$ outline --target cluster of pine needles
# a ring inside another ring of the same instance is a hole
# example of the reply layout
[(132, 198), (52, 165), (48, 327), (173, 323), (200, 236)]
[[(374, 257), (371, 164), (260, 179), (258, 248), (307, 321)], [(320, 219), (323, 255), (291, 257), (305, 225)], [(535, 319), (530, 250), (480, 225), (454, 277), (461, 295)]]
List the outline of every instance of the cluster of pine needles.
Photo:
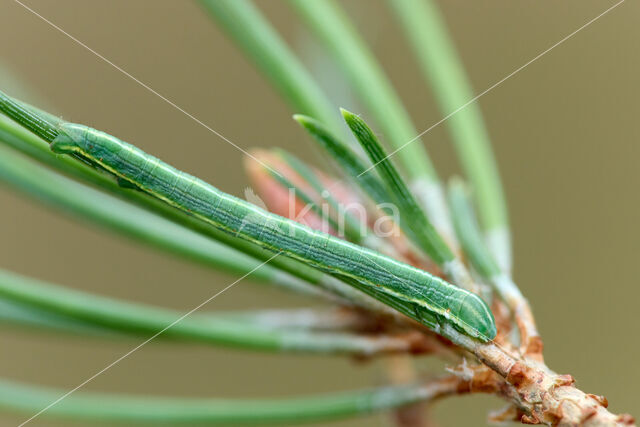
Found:
[[(103, 337), (133, 336), (178, 342), (195, 342), (258, 351), (337, 354), (364, 360), (388, 357), (390, 386), (315, 396), (276, 399), (168, 398), (63, 391), (0, 379), (0, 406), (16, 411), (75, 418), (131, 422), (284, 423), (333, 419), (394, 409), (402, 425), (422, 425), (420, 406), (443, 397), (478, 392), (502, 396), (510, 405), (493, 419), (549, 424), (593, 420), (632, 425), (630, 416), (615, 416), (606, 411), (606, 399), (576, 390), (570, 376), (555, 374), (544, 365), (541, 342), (529, 305), (511, 278), (511, 245), (505, 203), (488, 137), (477, 105), (469, 102), (473, 94), (437, 9), (429, 0), (388, 1), (445, 116), (452, 113), (446, 121), (468, 182), (456, 177), (443, 185), (406, 111), (379, 64), (340, 6), (332, 1), (293, 0), (290, 4), (346, 77), (374, 124), (370, 127), (358, 114), (338, 110), (295, 54), (249, 0), (201, 0), (201, 4), (298, 113), (294, 118), (336, 168), (335, 175), (310, 165), (283, 149), (253, 150), (243, 159), (254, 190), (245, 196), (259, 206), (400, 262), (414, 266), (483, 299), (493, 312), (497, 333), (478, 339), (448, 326), (448, 318), (428, 328), (418, 313), (382, 293), (362, 293), (354, 283), (315, 265), (275, 254), (268, 248), (212, 226), (148, 193), (114, 179), (112, 174), (81, 156), (53, 154), (49, 146), (59, 135), (64, 119), (0, 92), (0, 180), (21, 192), (84, 221), (199, 264), (276, 286), (324, 302), (327, 307), (237, 312), (182, 313), (165, 308), (113, 299), (0, 270), (0, 316), (3, 321), (61, 332)], [(447, 374), (423, 378), (405, 378), (418, 356), (439, 357), (452, 367)], [(296, 243), (283, 238), (281, 250)]]

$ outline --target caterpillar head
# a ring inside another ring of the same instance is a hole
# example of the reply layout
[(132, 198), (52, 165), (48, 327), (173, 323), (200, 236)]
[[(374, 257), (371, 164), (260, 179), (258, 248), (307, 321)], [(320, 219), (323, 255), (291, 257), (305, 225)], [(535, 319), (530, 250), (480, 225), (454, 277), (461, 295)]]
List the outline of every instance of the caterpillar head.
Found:
[(460, 305), (458, 313), (459, 325), (464, 331), (467, 334), (482, 341), (487, 342), (493, 340), (497, 333), (494, 317), (490, 309), (484, 301), (477, 295), (469, 293), (464, 298)]

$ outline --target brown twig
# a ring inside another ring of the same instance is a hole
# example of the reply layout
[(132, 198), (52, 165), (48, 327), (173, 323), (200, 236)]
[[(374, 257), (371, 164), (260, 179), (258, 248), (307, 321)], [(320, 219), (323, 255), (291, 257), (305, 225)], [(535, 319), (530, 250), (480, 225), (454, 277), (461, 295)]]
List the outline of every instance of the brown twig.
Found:
[[(614, 415), (606, 409), (607, 403), (605, 398), (585, 393), (575, 387), (573, 378), (569, 375), (559, 375), (549, 369), (543, 362), (527, 357), (515, 356), (493, 343), (479, 343), (458, 333), (457, 344), (472, 352), (480, 362), (494, 371), (502, 379), (491, 378), (487, 380), (486, 387), (506, 399), (517, 408), (518, 420), (524, 423), (566, 426), (634, 426), (634, 419), (629, 415)], [(482, 382), (476, 381), (478, 387)], [(480, 369), (484, 376), (485, 371)]]

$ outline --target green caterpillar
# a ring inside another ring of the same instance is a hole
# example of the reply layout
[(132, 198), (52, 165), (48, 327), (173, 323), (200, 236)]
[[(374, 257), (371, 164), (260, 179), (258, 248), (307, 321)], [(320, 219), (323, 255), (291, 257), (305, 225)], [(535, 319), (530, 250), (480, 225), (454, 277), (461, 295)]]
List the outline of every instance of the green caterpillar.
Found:
[(50, 145), (55, 153), (73, 154), (113, 174), (122, 185), (135, 187), (219, 229), (306, 263), (342, 279), (363, 292), (390, 304), (395, 308), (439, 333), (443, 325), (449, 324), (462, 333), (485, 342), (492, 340), (496, 334), (495, 321), (489, 308), (478, 296), (450, 284), (422, 270), (271, 213), (245, 201), (223, 192), (197, 178), (178, 170), (132, 145), (105, 133), (80, 124), (64, 123), (59, 128), (59, 134)]

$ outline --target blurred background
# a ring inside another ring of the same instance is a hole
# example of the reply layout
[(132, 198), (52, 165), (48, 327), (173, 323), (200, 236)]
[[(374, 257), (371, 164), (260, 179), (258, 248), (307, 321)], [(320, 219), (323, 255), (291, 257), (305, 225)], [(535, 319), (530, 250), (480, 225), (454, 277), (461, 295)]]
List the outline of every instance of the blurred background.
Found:
[[(583, 391), (607, 396), (612, 412), (638, 413), (640, 375), (637, 266), (640, 253), (639, 145), (638, 108), (640, 65), (638, 3), (626, 2), (479, 99), (489, 129), (509, 204), (514, 239), (515, 279), (532, 304), (544, 341), (547, 364), (558, 373), (571, 373)], [(292, 112), (273, 89), (195, 3), (188, 1), (27, 1), (30, 7), (243, 148), (283, 146), (306, 160), (318, 162), (307, 135), (290, 119)], [(248, 182), (240, 165), (243, 154), (11, 0), (0, 1), (0, 68), (14, 77), (1, 76), (2, 88), (65, 118), (112, 133), (232, 194), (240, 195)], [(69, 219), (0, 186), (0, 262), (2, 267), (30, 276), (105, 295), (188, 310), (236, 279), (231, 275), (212, 272)], [(238, 397), (284, 396), (352, 389), (386, 382), (382, 363), (359, 363), (342, 358), (249, 353), (196, 345), (174, 345), (158, 341), (150, 343), (87, 385), (86, 390), (163, 395)], [(450, 0), (439, 2), (477, 94), (481, 92), (614, 4), (601, 1), (508, 1), (474, 2)], [(1, 327), (0, 375), (21, 381), (71, 389), (140, 342), (134, 339), (113, 340), (91, 339)], [(385, 1), (342, 1), (398, 89), (418, 129), (426, 129), (442, 117)], [(258, 1), (259, 7), (333, 93), (337, 104), (368, 114), (351, 99), (349, 88), (283, 1)], [(246, 280), (208, 304), (207, 310), (298, 306), (309, 302)], [(494, 397), (473, 396), (442, 401), (432, 409), (441, 426), (485, 425), (488, 410), (504, 406)], [(459, 171), (445, 126), (439, 126), (422, 138), (443, 177)], [(389, 425), (384, 415), (332, 424), (338, 426)], [(82, 424), (40, 417), (29, 423), (34, 426), (74, 426)], [(26, 417), (0, 414), (0, 425), (16, 425)], [(442, 363), (426, 360), (419, 363), (420, 371), (442, 370)]]

